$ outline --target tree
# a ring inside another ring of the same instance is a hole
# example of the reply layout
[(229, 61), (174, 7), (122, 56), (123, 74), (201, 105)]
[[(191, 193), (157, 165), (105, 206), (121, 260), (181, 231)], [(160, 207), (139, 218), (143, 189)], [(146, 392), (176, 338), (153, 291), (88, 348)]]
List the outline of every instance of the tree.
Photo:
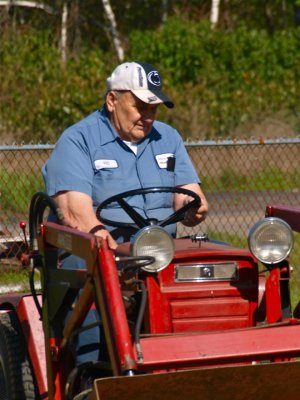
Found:
[(117, 26), (115, 16), (110, 4), (110, 0), (102, 0), (103, 5), (105, 13), (110, 25), (110, 29), (114, 46), (117, 53), (117, 54), (119, 61), (123, 61), (124, 59), (124, 51), (119, 38), (119, 34), (117, 30)]
[(210, 17), (211, 27), (214, 29), (216, 26), (218, 22), (219, 18), (219, 12), (221, 0), (212, 0), (211, 12)]
[(38, 2), (31, 1), (11, 0), (7, 0), (3, 1), (1, 0), (0, 2), (0, 6), (12, 7), (13, 6), (23, 7), (34, 8), (40, 9), (50, 14), (57, 14), (57, 10), (54, 8), (46, 4)]
[(63, 1), (63, 5), (61, 23), (61, 39), (60, 44), (61, 56), (62, 64), (65, 65), (67, 60), (67, 36), (68, 38), (67, 30), (68, 10), (67, 2)]

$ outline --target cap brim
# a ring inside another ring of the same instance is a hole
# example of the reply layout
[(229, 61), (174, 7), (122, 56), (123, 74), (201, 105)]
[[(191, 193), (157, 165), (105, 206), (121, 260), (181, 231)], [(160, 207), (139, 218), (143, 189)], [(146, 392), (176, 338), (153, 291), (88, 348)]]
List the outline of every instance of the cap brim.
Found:
[(165, 104), (168, 108), (172, 108), (174, 107), (174, 103), (164, 94), (160, 91), (159, 90), (155, 91), (145, 90), (130, 90), (132, 93), (142, 101), (148, 104), (161, 104), (161, 103)]

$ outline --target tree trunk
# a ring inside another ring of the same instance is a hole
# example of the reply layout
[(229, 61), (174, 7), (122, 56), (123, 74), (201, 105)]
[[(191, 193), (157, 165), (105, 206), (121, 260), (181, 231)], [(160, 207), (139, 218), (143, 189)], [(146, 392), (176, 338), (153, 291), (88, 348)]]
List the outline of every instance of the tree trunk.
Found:
[(267, 28), (270, 35), (272, 35), (274, 32), (274, 24), (273, 19), (272, 6), (269, 2), (269, 0), (264, 0), (264, 12)]
[(165, 23), (167, 19), (168, 13), (168, 0), (163, 0), (162, 3), (162, 23)]
[(38, 2), (30, 1), (7, 0), (3, 1), (1, 0), (0, 2), (0, 6), (15, 6), (24, 7), (41, 9), (50, 14), (56, 14), (58, 13), (57, 10), (49, 6)]
[(299, 5), (295, 5), (293, 6), (294, 8), (294, 16), (295, 24), (298, 28), (300, 25), (300, 7)]
[(215, 28), (217, 25), (219, 20), (219, 16), (220, 6), (221, 0), (212, 0), (211, 12), (210, 16), (210, 20), (212, 29), (216, 29)]
[(66, 65), (67, 59), (67, 27), (68, 13), (68, 9), (67, 2), (63, 1), (62, 17), (61, 22), (61, 40), (60, 44), (61, 60), (63, 65)]
[(119, 62), (124, 60), (124, 51), (120, 41), (116, 23), (115, 16), (111, 7), (110, 2), (109, 0), (102, 0), (103, 5), (105, 13), (110, 25), (110, 29), (114, 46), (118, 57)]

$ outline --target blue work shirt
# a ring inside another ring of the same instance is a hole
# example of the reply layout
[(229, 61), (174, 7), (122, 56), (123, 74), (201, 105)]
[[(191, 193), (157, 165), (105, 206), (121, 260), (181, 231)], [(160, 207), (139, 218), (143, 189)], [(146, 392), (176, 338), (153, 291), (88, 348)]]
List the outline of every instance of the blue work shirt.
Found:
[[(140, 188), (170, 186), (179, 186), (191, 183), (201, 183), (188, 155), (181, 137), (177, 131), (168, 125), (158, 121), (154, 122), (151, 132), (137, 144), (137, 155), (121, 139), (110, 122), (105, 106), (77, 123), (65, 130), (59, 139), (49, 159), (44, 166), (42, 171), (45, 182), (47, 193), (52, 196), (61, 191), (76, 191), (85, 193), (91, 197), (95, 208), (106, 199), (121, 192)], [(161, 193), (142, 196), (135, 196), (126, 200), (131, 205), (145, 218), (154, 218), (162, 220), (172, 213), (173, 195)], [(122, 222), (132, 222), (130, 217), (114, 202), (101, 215), (112, 220)], [(174, 171), (167, 167), (169, 157), (175, 157)], [(174, 234), (175, 228), (174, 226), (167, 229)]]

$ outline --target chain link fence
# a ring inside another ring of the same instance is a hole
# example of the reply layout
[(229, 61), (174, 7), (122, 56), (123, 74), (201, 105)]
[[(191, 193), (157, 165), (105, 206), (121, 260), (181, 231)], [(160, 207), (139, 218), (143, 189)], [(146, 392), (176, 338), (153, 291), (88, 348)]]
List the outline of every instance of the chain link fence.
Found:
[[(209, 204), (209, 214), (206, 220), (196, 228), (186, 228), (179, 224), (178, 231), (180, 236), (191, 234), (207, 234), (212, 238), (229, 242), (238, 245), (245, 245), (248, 232), (253, 223), (264, 216), (266, 205), (271, 203), (295, 205), (300, 207), (300, 139), (258, 140), (235, 140), (186, 142), (186, 147), (202, 181), (202, 187), (207, 197)], [(17, 256), (22, 250), (23, 235), (19, 224), (21, 220), (28, 220), (28, 208), (31, 197), (35, 192), (44, 190), (43, 181), (41, 175), (41, 168), (53, 149), (53, 145), (25, 145), (21, 146), (0, 146), (0, 252), (10, 248), (5, 253), (5, 257)]]

